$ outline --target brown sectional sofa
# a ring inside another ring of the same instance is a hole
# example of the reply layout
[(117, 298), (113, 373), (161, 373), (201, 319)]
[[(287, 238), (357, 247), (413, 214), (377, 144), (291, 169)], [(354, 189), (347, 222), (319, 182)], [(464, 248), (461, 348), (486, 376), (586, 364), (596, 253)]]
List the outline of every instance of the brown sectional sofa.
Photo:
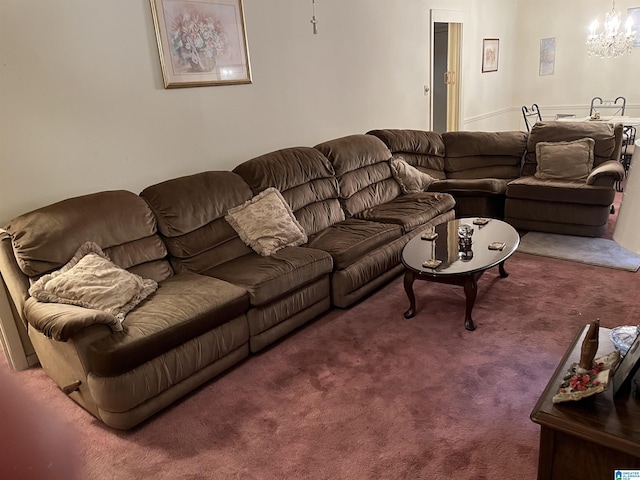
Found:
[[(218, 374), (333, 307), (347, 308), (401, 272), (401, 249), (419, 230), (454, 218), (454, 197), (465, 206), (461, 214), (489, 215), (501, 211), (508, 180), (517, 175), (519, 158), (524, 154), (527, 135), (520, 132), (459, 132), (444, 134), (406, 130), (378, 130), (366, 135), (352, 135), (322, 143), (314, 147), (295, 147), (265, 154), (238, 165), (233, 171), (209, 171), (170, 180), (145, 188), (139, 195), (124, 191), (108, 191), (68, 199), (17, 217), (5, 226), (0, 243), (0, 272), (7, 287), (17, 326), (32, 344), (46, 373), (73, 399), (105, 424), (120, 429), (131, 428)], [(119, 266), (158, 283), (158, 290), (127, 314), (120, 331), (114, 327), (114, 317), (106, 312), (72, 305), (38, 302), (29, 295), (29, 286), (41, 276), (64, 266), (87, 240), (95, 243)], [(245, 244), (225, 217), (229, 211), (274, 188), (279, 191), (307, 236), (305, 244), (285, 247), (268, 256), (260, 255)], [(440, 179), (433, 191), (402, 194), (388, 162), (394, 156), (403, 156), (408, 162)], [(612, 178), (619, 172), (610, 165)]]
[[(604, 233), (615, 194), (614, 184), (624, 179), (624, 170), (619, 161), (622, 142), (622, 124), (612, 125), (602, 122), (564, 122), (551, 121), (535, 123), (530, 132), (448, 132), (443, 134), (411, 130), (373, 130), (368, 133), (379, 138), (388, 146), (394, 157), (400, 157), (416, 168), (440, 180), (431, 184), (427, 190), (449, 193), (456, 199), (456, 217), (483, 216), (502, 218), (518, 229), (584, 236), (598, 236)], [(571, 142), (583, 138), (595, 139), (593, 169), (585, 182), (536, 179), (536, 145), (542, 142)]]
[(519, 177), (521, 160), (526, 150), (527, 132), (448, 132), (443, 134), (411, 130), (373, 130), (368, 133), (379, 138), (388, 146), (394, 157), (401, 157), (410, 164), (440, 181), (430, 185), (429, 190), (453, 194), (456, 201), (455, 211), (458, 217), (473, 216), (503, 217), (506, 188), (508, 182)]

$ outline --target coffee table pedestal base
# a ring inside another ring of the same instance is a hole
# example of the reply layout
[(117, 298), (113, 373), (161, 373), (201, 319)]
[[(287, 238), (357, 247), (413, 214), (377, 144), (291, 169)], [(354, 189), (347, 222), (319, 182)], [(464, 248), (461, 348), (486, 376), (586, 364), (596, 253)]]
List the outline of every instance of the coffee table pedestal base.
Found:
[[(404, 316), (408, 319), (414, 317), (416, 313), (415, 300), (415, 295), (413, 291), (413, 284), (416, 279), (439, 283), (452, 284), (464, 287), (466, 302), (464, 325), (467, 330), (472, 331), (477, 328), (472, 318), (472, 311), (477, 295), (477, 281), (486, 270), (483, 270), (463, 275), (437, 276), (427, 273), (415, 272), (413, 269), (406, 268), (404, 278), (404, 288), (410, 303), (409, 309), (405, 312)], [(504, 269), (504, 261), (499, 264), (499, 272), (501, 277), (506, 277), (510, 274)]]

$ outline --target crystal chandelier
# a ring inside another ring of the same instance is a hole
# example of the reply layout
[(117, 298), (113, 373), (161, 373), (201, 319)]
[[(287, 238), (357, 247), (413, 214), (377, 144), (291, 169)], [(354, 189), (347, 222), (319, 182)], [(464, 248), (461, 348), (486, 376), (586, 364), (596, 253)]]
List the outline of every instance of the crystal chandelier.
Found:
[(597, 19), (590, 25), (590, 33), (587, 38), (587, 48), (589, 56), (595, 56), (603, 58), (614, 58), (631, 52), (636, 33), (633, 29), (633, 19), (630, 17), (627, 18), (624, 31), (620, 30), (621, 22), (621, 13), (615, 9), (615, 0), (613, 0), (613, 4), (612, 9), (607, 12), (605, 17), (604, 28), (601, 33), (596, 33), (599, 26)]

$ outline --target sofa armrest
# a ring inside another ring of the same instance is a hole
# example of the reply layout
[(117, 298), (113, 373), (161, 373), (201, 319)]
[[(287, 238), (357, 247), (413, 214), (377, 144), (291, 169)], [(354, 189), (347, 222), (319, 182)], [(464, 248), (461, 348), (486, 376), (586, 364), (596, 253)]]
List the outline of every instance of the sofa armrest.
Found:
[(30, 326), (46, 336), (55, 340), (65, 342), (71, 338), (83, 329), (92, 325), (102, 324), (110, 327), (112, 331), (119, 331), (123, 329), (121, 324), (113, 315), (103, 311), (65, 304), (40, 302), (31, 297), (26, 300), (24, 307), (24, 314)]
[(592, 170), (586, 181), (587, 185), (602, 186), (613, 186), (614, 182), (623, 180), (624, 176), (624, 168), (620, 162), (611, 160), (602, 163)]

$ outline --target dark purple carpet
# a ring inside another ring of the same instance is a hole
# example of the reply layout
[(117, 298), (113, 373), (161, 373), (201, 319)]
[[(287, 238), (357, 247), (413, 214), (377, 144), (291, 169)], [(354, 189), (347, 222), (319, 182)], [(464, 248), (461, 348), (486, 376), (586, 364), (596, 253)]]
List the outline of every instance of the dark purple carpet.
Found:
[[(46, 404), (46, 410), (63, 421), (77, 438), (82, 479), (457, 479), (536, 478), (539, 427), (529, 419), (532, 408), (578, 328), (599, 317), (603, 327), (640, 323), (640, 308), (635, 296), (640, 289), (639, 274), (517, 253), (507, 262), (508, 278), (500, 278), (495, 268), (480, 279), (474, 317), (479, 329), (470, 333), (463, 328), (464, 294), (460, 287), (416, 281), (417, 317), (407, 321), (402, 316), (408, 305), (400, 278), (349, 310), (334, 310), (192, 394), (131, 432), (117, 432), (102, 426), (56, 388), (40, 369), (8, 374), (23, 385), (27, 395)], [(8, 372), (3, 359), (1, 369)], [(11, 391), (3, 387), (2, 396)]]

